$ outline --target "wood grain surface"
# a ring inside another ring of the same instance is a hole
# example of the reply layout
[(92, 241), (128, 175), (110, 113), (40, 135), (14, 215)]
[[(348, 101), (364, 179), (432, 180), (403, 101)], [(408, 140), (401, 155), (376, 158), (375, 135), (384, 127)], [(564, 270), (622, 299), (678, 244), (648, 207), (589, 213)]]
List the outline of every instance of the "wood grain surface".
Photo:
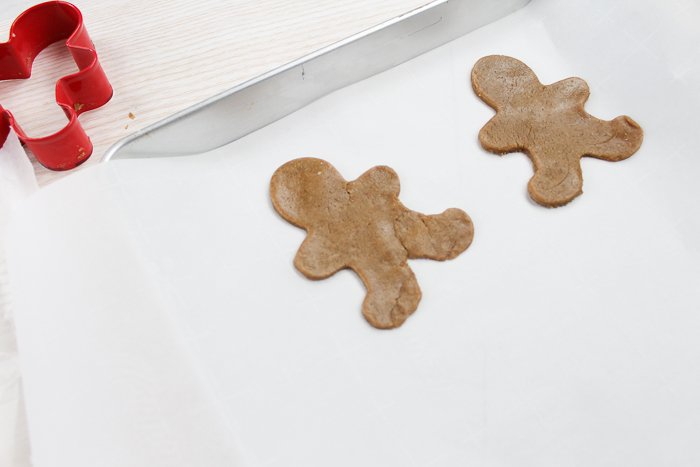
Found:
[[(356, 0), (352, 2), (321, 0), (151, 1), (131, 0), (116, 2), (93, 0), (75, 0), (74, 4), (80, 9), (105, 71), (114, 89), (113, 99), (102, 108), (81, 115), (80, 120), (94, 144), (93, 155), (79, 170), (97, 163), (108, 148), (121, 138), (229, 88), (316, 50), (426, 4), (428, 0)], [(61, 129), (68, 122), (55, 101), (54, 89), (57, 79), (78, 70), (63, 42), (56, 43), (37, 56), (30, 79), (0, 82), (0, 101), (5, 108), (11, 110), (26, 133), (33, 137), (47, 136)], [(0, 15), (0, 31), (5, 37), (14, 18), (33, 3), (14, 0)], [(53, 172), (42, 167), (32, 158), (40, 187), (44, 186), (73, 172)]]
[[(74, 4), (81, 10), (88, 31), (95, 45), (102, 65), (114, 89), (113, 99), (103, 107), (81, 115), (79, 119), (94, 144), (94, 152), (85, 164), (71, 171), (57, 172), (44, 168), (30, 155), (40, 188), (98, 163), (107, 149), (122, 138), (205, 99), (288, 62), (426, 4), (429, 0), (231, 0), (125, 0), (117, 2), (102, 0), (74, 0)], [(55, 101), (55, 83), (61, 77), (78, 70), (63, 42), (46, 49), (36, 57), (30, 79), (0, 82), (0, 103), (12, 112), (25, 132), (32, 137), (48, 136), (63, 128), (67, 120)], [(31, 455), (22, 395), (19, 361), (12, 323), (12, 306), (4, 255), (0, 255), (0, 465), (10, 467), (31, 467)], [(3, 0), (0, 14), (0, 40), (6, 41), (11, 24), (20, 13), (39, 2), (23, 0)]]

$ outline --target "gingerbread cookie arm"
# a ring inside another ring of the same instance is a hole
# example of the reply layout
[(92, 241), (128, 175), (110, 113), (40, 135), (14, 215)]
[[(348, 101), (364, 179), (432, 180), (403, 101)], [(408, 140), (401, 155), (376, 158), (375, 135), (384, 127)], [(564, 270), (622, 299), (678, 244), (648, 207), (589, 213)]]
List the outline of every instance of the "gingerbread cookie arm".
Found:
[(584, 106), (590, 94), (587, 83), (579, 78), (568, 78), (543, 88), (549, 96), (548, 100), (554, 102), (561, 108), (571, 107), (571, 114), (577, 116), (569, 129), (568, 139), (577, 141), (580, 145), (581, 155), (614, 162), (628, 158), (638, 150), (643, 140), (643, 132), (640, 126), (628, 116), (620, 116), (611, 121), (607, 121), (596, 118), (586, 112)]
[(613, 162), (619, 161), (630, 157), (640, 148), (643, 138), (643, 131), (639, 125), (633, 120), (626, 116), (620, 116), (611, 121), (605, 121), (590, 117), (587, 127), (587, 131), (590, 138), (587, 145), (583, 150), (585, 156), (592, 157)]
[(410, 259), (424, 258), (442, 261), (455, 258), (469, 247), (473, 238), (474, 231), (472, 222), (468, 215), (459, 209), (449, 209), (441, 214), (427, 216), (404, 208), (395, 221), (394, 228), (397, 236), (406, 250)]
[(584, 109), (584, 106), (590, 95), (590, 90), (587, 83), (582, 79), (576, 77), (572, 77), (559, 81), (548, 86), (542, 85), (542, 91), (548, 95), (547, 100), (556, 100), (559, 107), (564, 108), (574, 108), (583, 115), (588, 116)]
[(378, 194), (376, 201), (379, 204), (398, 203), (398, 197), (400, 190), (400, 184), (398, 176), (394, 170), (386, 166), (376, 166), (364, 173), (354, 181), (348, 183), (349, 190), (361, 192), (373, 192)]
[(495, 154), (502, 155), (514, 152), (520, 152), (524, 150), (522, 144), (523, 138), (518, 132), (509, 130), (508, 115), (503, 111), (499, 111), (480, 131), (478, 137), (481, 144), (484, 149)]
[(306, 238), (300, 247), (294, 260), (295, 267), (306, 277), (313, 280), (321, 280), (329, 277), (347, 266), (343, 255), (339, 254), (335, 245), (326, 238), (311, 231)]

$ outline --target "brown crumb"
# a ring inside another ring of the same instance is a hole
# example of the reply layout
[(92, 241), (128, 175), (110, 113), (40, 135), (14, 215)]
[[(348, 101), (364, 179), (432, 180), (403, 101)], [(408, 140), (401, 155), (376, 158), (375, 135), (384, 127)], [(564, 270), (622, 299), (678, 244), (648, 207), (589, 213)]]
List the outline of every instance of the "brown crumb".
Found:
[(73, 107), (76, 112), (79, 112), (81, 110), (84, 105), (84, 104), (79, 103), (75, 103), (74, 102)]
[(135, 119), (135, 115), (134, 114), (130, 112), (128, 115), (130, 119), (133, 119), (131, 120)]

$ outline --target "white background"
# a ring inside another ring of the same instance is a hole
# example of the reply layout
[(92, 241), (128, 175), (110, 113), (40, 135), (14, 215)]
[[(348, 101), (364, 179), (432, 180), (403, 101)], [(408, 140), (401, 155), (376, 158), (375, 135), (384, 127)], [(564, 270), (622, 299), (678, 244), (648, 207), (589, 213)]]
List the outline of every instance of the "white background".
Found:
[[(525, 9), (395, 69), (335, 93), (281, 121), (224, 148), (192, 158), (116, 162), (90, 169), (42, 190), (16, 217), (9, 233), (8, 254), (18, 310), (16, 316), (36, 465), (271, 465), (688, 466), (700, 462), (700, 345), (696, 344), (700, 323), (700, 218), (697, 207), (700, 161), (697, 157), (698, 59), (697, 4), (681, 2), (533, 2)], [(271, 208), (267, 184), (276, 167), (299, 156), (329, 160), (348, 181), (375, 165), (390, 165), (402, 180), (401, 200), (408, 208), (432, 215), (452, 206), (465, 210), (475, 222), (475, 241), (465, 253), (450, 262), (410, 261), (424, 295), (416, 313), (397, 331), (377, 331), (359, 313), (365, 290), (348, 270), (320, 283), (308, 281), (293, 269), (292, 259), (305, 234), (281, 220)], [(641, 151), (622, 163), (583, 159), (584, 194), (565, 207), (550, 210), (530, 202), (526, 188), (532, 165), (522, 153), (499, 157), (481, 150), (475, 135), (494, 112), (474, 97), (469, 80), (470, 67), (481, 57), (495, 52), (524, 60), (546, 84), (574, 75), (586, 79), (592, 91), (587, 110), (599, 119), (628, 114), (646, 130)]]

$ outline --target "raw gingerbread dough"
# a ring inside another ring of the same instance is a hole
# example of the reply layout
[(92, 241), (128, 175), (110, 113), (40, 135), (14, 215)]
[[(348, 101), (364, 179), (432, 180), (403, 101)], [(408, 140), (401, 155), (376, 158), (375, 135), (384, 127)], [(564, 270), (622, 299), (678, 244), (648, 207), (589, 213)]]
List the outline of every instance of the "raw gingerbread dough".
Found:
[(347, 183), (329, 162), (317, 159), (305, 158), (288, 162), (277, 170), (271, 179), (270, 194), (274, 208), (285, 220), (307, 231), (307, 235), (294, 260), (295, 267), (307, 278), (317, 280), (327, 278), (339, 270), (349, 268), (355, 271), (364, 283), (367, 291), (362, 310), (367, 321), (375, 327), (385, 329), (398, 327), (415, 311), (421, 298), (421, 292), (406, 259), (427, 258), (441, 261), (457, 257), (470, 245), (473, 237), (473, 225), (468, 215), (459, 209), (450, 209), (439, 215), (426, 216), (405, 208), (398, 199), (400, 186), (397, 175), (391, 168), (383, 166), (372, 168), (354, 181)]
[(620, 116), (611, 121), (603, 121), (589, 115), (583, 108), (590, 93), (586, 82), (578, 78), (569, 78), (547, 86), (541, 84), (531, 69), (516, 59), (504, 56), (487, 56), (478, 61), (472, 70), (472, 84), (477, 96), (498, 112), (480, 131), (479, 139), (484, 149), (500, 155), (511, 152), (525, 152), (532, 161), (535, 174), (527, 186), (532, 199), (543, 206), (554, 207), (565, 205), (582, 193), (582, 176), (580, 162), (582, 155), (610, 161), (619, 161), (633, 155), (642, 144), (643, 132), (639, 125), (627, 116)]

